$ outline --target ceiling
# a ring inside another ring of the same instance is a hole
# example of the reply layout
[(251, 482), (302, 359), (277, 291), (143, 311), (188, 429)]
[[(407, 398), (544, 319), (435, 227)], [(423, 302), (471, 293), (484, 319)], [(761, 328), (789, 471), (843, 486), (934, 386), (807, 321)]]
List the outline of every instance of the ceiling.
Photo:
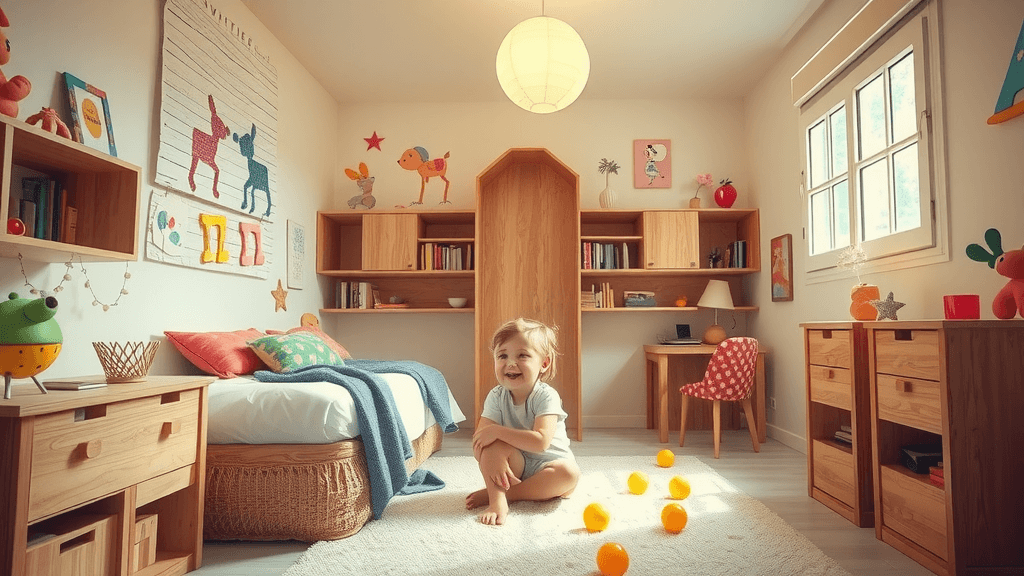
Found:
[(741, 97), (747, 94), (823, 0), (241, 0), (340, 104), (383, 102), (466, 102), (504, 100), (495, 75), (495, 54), (506, 33), (520, 21), (542, 14), (569, 22), (583, 38), (591, 57), (591, 74), (581, 99), (656, 99)]

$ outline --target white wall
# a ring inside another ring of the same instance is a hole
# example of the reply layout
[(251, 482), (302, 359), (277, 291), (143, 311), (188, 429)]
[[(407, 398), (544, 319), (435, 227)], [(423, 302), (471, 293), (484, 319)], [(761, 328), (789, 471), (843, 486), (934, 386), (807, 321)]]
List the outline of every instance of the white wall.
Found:
[[(77, 262), (64, 291), (57, 295), (60, 303), (57, 318), (64, 335), (63, 352), (42, 378), (103, 373), (90, 342), (164, 339), (163, 330), (199, 331), (230, 330), (251, 327), (284, 329), (298, 325), (300, 314), (322, 307), (321, 289), (315, 274), (313, 249), (307, 251), (305, 290), (289, 290), (286, 311), (275, 312), (272, 294), (279, 278), (286, 279), (285, 229), (288, 218), (304, 225), (311, 244), (315, 236), (315, 211), (328, 206), (335, 179), (338, 110), (335, 102), (238, 0), (211, 0), (214, 5), (251, 35), (279, 72), (279, 126), (277, 218), (271, 225), (279, 239), (266, 281), (162, 264), (141, 259), (129, 264), (128, 295), (106, 313), (94, 306)], [(7, 0), (2, 6), (12, 25), (5, 30), (12, 44), (12, 59), (2, 70), (7, 76), (24, 75), (32, 82), (32, 93), (20, 103), (21, 120), (47, 106), (64, 109), (63, 72), (67, 71), (107, 92), (119, 158), (143, 167), (139, 239), (140, 251), (144, 254), (145, 226), (158, 152), (163, 1), (90, 0), (87, 4), (55, 0)], [(124, 263), (87, 263), (88, 275), (100, 301), (112, 303), (122, 286)], [(25, 271), (33, 285), (47, 290), (57, 285), (66, 269), (63, 265), (25, 262)], [(198, 373), (165, 341), (151, 373)], [(0, 287), (30, 298), (16, 259), (0, 259)]]
[[(946, 128), (951, 262), (885, 273), (864, 275), (864, 280), (896, 293), (896, 299), (908, 304), (898, 312), (900, 320), (943, 318), (941, 297), (945, 294), (974, 293), (982, 295), (982, 317), (992, 319), (990, 301), (1006, 280), (982, 264), (968, 259), (964, 250), (969, 243), (983, 243), (983, 232), (993, 226), (1002, 232), (1004, 249), (1024, 244), (1024, 202), (1020, 199), (1024, 165), (1020, 160), (1024, 133), (1024, 117), (991, 127), (985, 121), (993, 112), (1024, 15), (1024, 4), (1013, 0), (940, 0)], [(794, 239), (794, 302), (771, 303), (768, 274), (758, 276), (755, 303), (761, 307), (750, 329), (771, 347), (768, 394), (776, 398), (777, 410), (769, 415), (770, 434), (804, 451), (806, 447), (806, 402), (800, 321), (848, 320), (849, 288), (856, 281), (848, 279), (809, 285), (803, 280), (806, 243), (802, 238), (802, 201), (797, 192), (801, 162), (798, 145), (797, 111), (792, 105), (789, 79), (865, 2), (826, 2), (745, 101), (745, 133), (752, 177), (748, 190), (754, 204), (761, 209), (762, 246), (773, 236), (791, 232)], [(768, 252), (762, 249), (762, 269), (767, 269)]]

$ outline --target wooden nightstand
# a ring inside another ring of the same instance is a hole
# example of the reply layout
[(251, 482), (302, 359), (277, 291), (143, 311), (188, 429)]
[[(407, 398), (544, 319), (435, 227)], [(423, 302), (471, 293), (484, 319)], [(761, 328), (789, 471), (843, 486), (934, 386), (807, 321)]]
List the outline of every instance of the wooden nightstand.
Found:
[(202, 534), (207, 426), (207, 386), (214, 378), (191, 376), (154, 376), (141, 383), (109, 385), (105, 388), (83, 391), (52, 391), (46, 395), (23, 386), (20, 393), (0, 405), (0, 574), (85, 574), (108, 575), (147, 574), (176, 575), (197, 569), (202, 563)]

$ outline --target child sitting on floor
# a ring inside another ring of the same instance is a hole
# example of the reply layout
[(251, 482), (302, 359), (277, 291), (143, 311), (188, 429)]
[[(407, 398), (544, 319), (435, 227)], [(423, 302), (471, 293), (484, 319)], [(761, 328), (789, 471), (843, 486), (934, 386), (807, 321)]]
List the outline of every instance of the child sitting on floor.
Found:
[(492, 389), (485, 400), (481, 417), (473, 436), (473, 450), (486, 486), (466, 497), (466, 509), (488, 506), (479, 516), (480, 522), (491, 525), (503, 524), (509, 510), (509, 503), (521, 500), (541, 501), (559, 497), (568, 497), (575, 488), (580, 476), (580, 470), (571, 451), (564, 421), (566, 417), (557, 391), (547, 384), (555, 374), (556, 334), (554, 329), (538, 321), (520, 318), (506, 323), (497, 330), (491, 342), (497, 386)]

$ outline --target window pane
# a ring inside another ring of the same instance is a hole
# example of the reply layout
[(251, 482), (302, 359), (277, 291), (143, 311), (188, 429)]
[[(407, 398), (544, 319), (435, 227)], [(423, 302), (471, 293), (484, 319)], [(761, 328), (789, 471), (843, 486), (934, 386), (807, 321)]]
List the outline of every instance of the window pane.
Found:
[(817, 254), (829, 251), (831, 248), (831, 229), (828, 190), (823, 190), (811, 195), (810, 200), (810, 222), (811, 226), (810, 241), (810, 246), (811, 254)]
[(917, 118), (916, 109), (914, 67), (913, 53), (912, 52), (890, 67), (891, 115), (893, 142), (897, 142), (914, 134), (917, 130), (916, 122)]
[(810, 174), (809, 187), (813, 188), (818, 186), (829, 179), (827, 172), (827, 153), (826, 124), (822, 120), (808, 130), (808, 149)]
[(887, 158), (882, 158), (860, 170), (860, 186), (861, 210), (863, 215), (862, 236), (864, 240), (871, 240), (885, 236), (890, 233), (890, 211), (888, 187), (888, 175)]
[(846, 172), (848, 164), (847, 157), (847, 136), (845, 106), (830, 115), (831, 137), (832, 147), (832, 177), (838, 176)]
[(850, 225), (849, 204), (848, 181), (844, 180), (832, 186), (832, 204), (834, 208), (834, 226), (835, 232), (833, 246), (836, 249), (846, 247), (850, 242)]
[(896, 221), (896, 231), (900, 232), (916, 228), (921, 225), (919, 180), (918, 165), (918, 147), (917, 142), (893, 154), (893, 162), (895, 193)]
[(857, 92), (859, 139), (858, 148), (861, 159), (866, 158), (882, 150), (886, 146), (885, 127), (884, 94), (884, 86), (883, 77), (879, 75)]

